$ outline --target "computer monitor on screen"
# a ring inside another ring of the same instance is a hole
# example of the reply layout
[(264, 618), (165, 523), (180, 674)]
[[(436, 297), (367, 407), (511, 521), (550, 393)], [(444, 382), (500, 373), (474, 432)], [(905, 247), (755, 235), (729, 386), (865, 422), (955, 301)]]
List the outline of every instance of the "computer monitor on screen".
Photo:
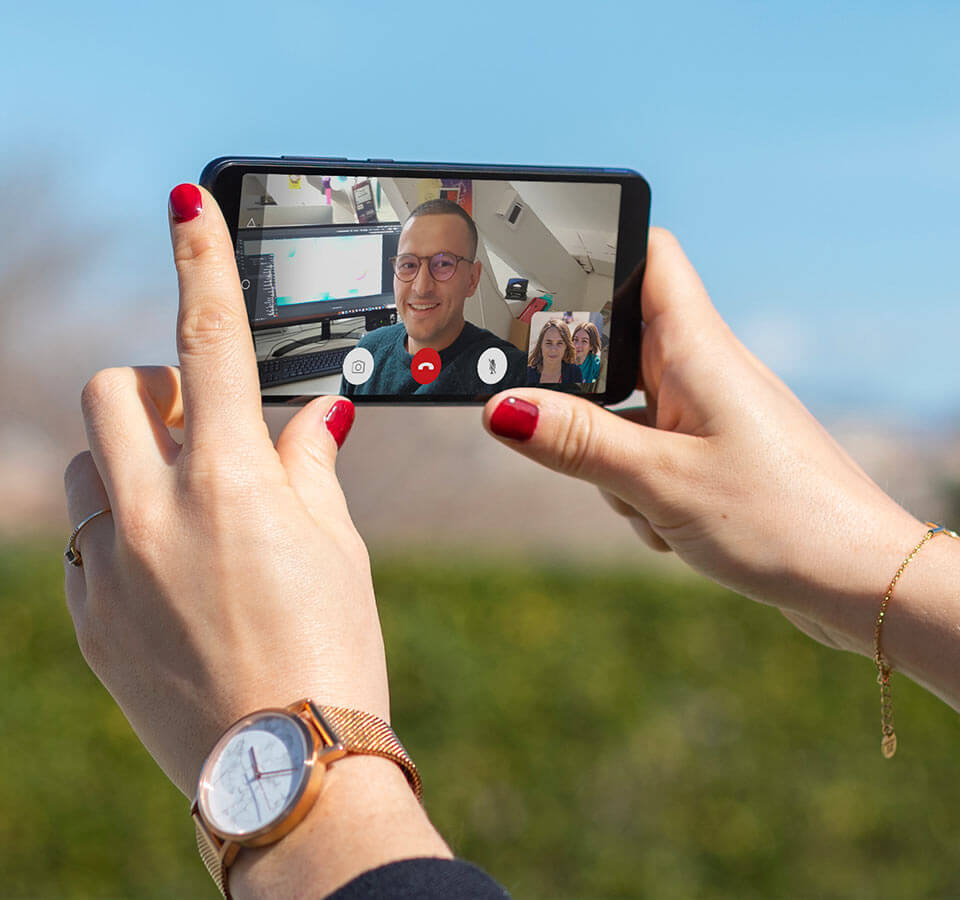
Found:
[(251, 324), (255, 331), (320, 322), (395, 310), (391, 257), (396, 256), (401, 224), (381, 224), (305, 225), (238, 230), (237, 263)]

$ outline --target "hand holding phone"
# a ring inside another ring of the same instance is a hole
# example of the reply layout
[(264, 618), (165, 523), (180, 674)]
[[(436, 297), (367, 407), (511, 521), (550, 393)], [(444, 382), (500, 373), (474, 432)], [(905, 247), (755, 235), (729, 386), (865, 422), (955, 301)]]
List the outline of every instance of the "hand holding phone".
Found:
[[(484, 412), (485, 426), (509, 447), (543, 465), (596, 484), (616, 511), (627, 518), (645, 544), (659, 551), (674, 551), (697, 571), (753, 599), (779, 607), (790, 621), (825, 644), (873, 655), (873, 624), (885, 580), (923, 533), (925, 526), (884, 493), (829, 435), (782, 382), (742, 345), (722, 320), (676, 238), (661, 229), (652, 229), (643, 295), (646, 323), (642, 347), (642, 380), (647, 406), (615, 414), (573, 397), (519, 388), (492, 398)], [(955, 659), (955, 650), (932, 653), (918, 630), (912, 672), (923, 683), (940, 685), (960, 709), (960, 679), (925, 661)], [(942, 585), (934, 585), (923, 600), (930, 624), (943, 619)]]
[[(181, 291), (177, 333), (180, 367), (112, 368), (97, 373), (83, 391), (83, 412), (91, 449), (73, 459), (65, 475), (68, 511), (73, 523), (107, 507), (82, 533), (82, 567), (65, 563), (66, 598), (83, 654), (159, 765), (188, 799), (196, 795), (203, 760), (227, 726), (253, 710), (311, 696), (389, 720), (389, 696), (384, 651), (366, 550), (352, 523), (333, 467), (354, 416), (348, 400), (323, 397), (296, 413), (273, 446), (265, 427), (240, 288), (231, 266), (233, 247), (217, 205), (193, 185), (182, 185), (171, 194), (171, 232)], [(324, 896), (363, 871), (409, 856), (450, 856), (396, 765), (371, 757), (355, 757), (324, 785), (323, 809), (284, 839), (280, 856), (268, 849), (241, 852), (230, 876), (235, 895), (291, 896), (302, 890), (302, 875), (322, 854), (323, 864), (310, 878), (311, 889)], [(189, 803), (183, 803), (184, 826), (189, 827)], [(167, 428), (183, 428), (182, 444)], [(343, 822), (363, 822), (361, 829), (343, 828)]]

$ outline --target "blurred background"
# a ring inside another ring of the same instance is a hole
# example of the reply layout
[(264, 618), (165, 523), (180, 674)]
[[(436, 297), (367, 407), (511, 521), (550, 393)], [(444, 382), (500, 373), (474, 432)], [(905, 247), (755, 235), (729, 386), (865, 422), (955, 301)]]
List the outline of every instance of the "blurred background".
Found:
[[(0, 167), (0, 639), (0, 897), (174, 897), (215, 895), (195, 852), (185, 799), (165, 781), (79, 656), (63, 601), (60, 553), (69, 528), (62, 502), (62, 469), (84, 445), (78, 395), (89, 375), (105, 365), (173, 362), (176, 289), (164, 213), (168, 191), (216, 156), (290, 154), (526, 164), (625, 166), (641, 171), (653, 187), (653, 222), (675, 231), (731, 327), (805, 402), (879, 484), (919, 516), (960, 524), (960, 289), (956, 283), (960, 243), (960, 10), (953, 2), (544, 4), (190, 4), (173, 0), (161, 6), (112, 3), (3, 5)], [(535, 468), (484, 435), (477, 410), (362, 410), (338, 465), (355, 522), (371, 548), (388, 645), (397, 730), (425, 771), (428, 809), (457, 852), (489, 869), (519, 898), (738, 897), (940, 897), (960, 895), (956, 714), (902, 679), (896, 688), (900, 754), (885, 764), (877, 750), (876, 692), (871, 661), (830, 652), (793, 631), (774, 611), (752, 605), (643, 550), (591, 489)], [(290, 413), (267, 411), (275, 431)]]

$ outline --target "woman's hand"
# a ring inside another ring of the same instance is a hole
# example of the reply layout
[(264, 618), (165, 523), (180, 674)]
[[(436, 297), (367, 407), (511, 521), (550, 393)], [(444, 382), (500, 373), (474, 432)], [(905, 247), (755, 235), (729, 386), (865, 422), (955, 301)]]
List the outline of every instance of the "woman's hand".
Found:
[[(366, 550), (352, 523), (334, 471), (336, 452), (353, 422), (353, 405), (340, 398), (315, 399), (291, 420), (273, 447), (262, 417), (257, 368), (229, 233), (212, 196), (185, 184), (172, 193), (171, 235), (181, 291), (177, 331), (180, 368), (114, 368), (96, 374), (83, 390), (82, 403), (90, 450), (72, 459), (65, 476), (69, 515), (74, 524), (103, 506), (113, 511), (86, 525), (79, 538), (83, 567), (66, 566), (66, 596), (83, 656), (119, 704), (146, 747), (179, 789), (192, 798), (203, 760), (222, 731), (238, 717), (265, 706), (283, 706), (305, 696), (321, 703), (362, 709), (390, 721), (384, 652)], [(183, 428), (183, 445), (171, 437), (170, 427)]]
[(648, 406), (619, 416), (571, 395), (530, 389), (509, 391), (490, 399), (484, 414), (485, 427), (519, 452), (551, 468), (596, 483), (650, 547), (674, 551), (698, 571), (754, 599), (779, 606), (794, 623), (823, 642), (872, 655), (873, 624), (883, 590), (907, 552), (924, 533), (924, 526), (881, 491), (838, 445), (786, 387), (738, 341), (716, 312), (703, 286), (675, 239), (665, 231), (652, 229), (642, 296), (645, 324), (641, 355), (641, 380)]

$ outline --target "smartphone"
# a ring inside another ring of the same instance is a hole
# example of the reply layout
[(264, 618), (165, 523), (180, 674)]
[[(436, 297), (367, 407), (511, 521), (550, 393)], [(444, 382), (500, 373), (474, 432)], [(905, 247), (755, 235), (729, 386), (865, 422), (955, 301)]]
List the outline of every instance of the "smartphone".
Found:
[(199, 182), (216, 197), (230, 229), (257, 358), (263, 400), (268, 403), (302, 403), (319, 394), (342, 394), (364, 403), (481, 403), (499, 391), (524, 385), (579, 393), (603, 405), (623, 401), (636, 386), (641, 328), (640, 288), (646, 257), (651, 191), (643, 177), (633, 170), (431, 163), (318, 157), (238, 158), (213, 159), (204, 169)]

